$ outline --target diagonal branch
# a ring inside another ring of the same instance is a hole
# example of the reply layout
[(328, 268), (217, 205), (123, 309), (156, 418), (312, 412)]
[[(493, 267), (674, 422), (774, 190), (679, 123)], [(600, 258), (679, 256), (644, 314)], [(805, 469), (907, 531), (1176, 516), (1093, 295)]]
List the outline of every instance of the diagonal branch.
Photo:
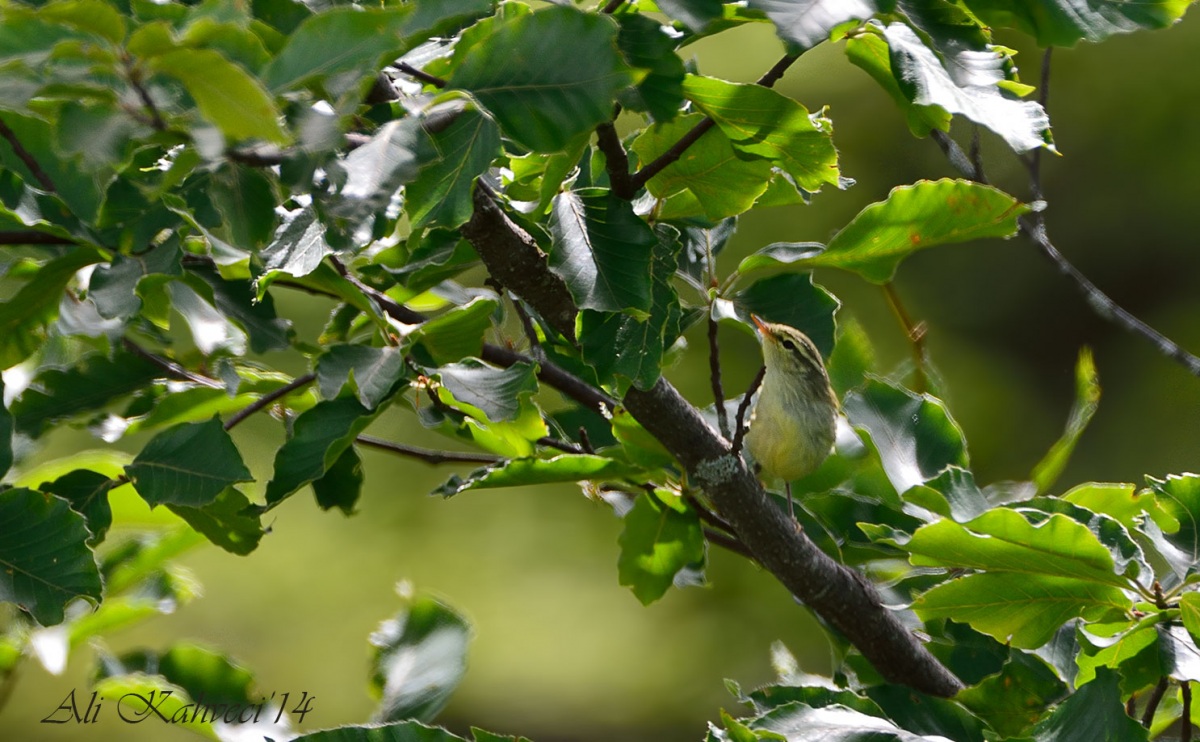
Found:
[(294, 379), (287, 384), (261, 397), (229, 417), (224, 424), (224, 429), (228, 431), (255, 413), (269, 406), (277, 400), (301, 388), (314, 381), (317, 377), (312, 373), (307, 373)]
[[(730, 445), (670, 383), (662, 378), (648, 391), (631, 388), (622, 399), (627, 410), (678, 459), (691, 481), (704, 488), (719, 513), (757, 560), (797, 597), (854, 644), (885, 678), (939, 696), (953, 696), (963, 684), (935, 659), (883, 603), (874, 587), (859, 573), (840, 564), (824, 553), (771, 502), (754, 475), (731, 450)], [(574, 335), (576, 309), (562, 281), (552, 273), (532, 238), (504, 214), (486, 187), (476, 187), (474, 215), (461, 231), (479, 254), (489, 272), (504, 273), (503, 284), (526, 300), (554, 329), (567, 338)], [(514, 272), (508, 265), (518, 263), (524, 268)]]
[(366, 435), (360, 435), (355, 438), (356, 443), (369, 447), (417, 459), (431, 465), (436, 465), (444, 463), (472, 463), (493, 464), (503, 460), (499, 457), (486, 454), (463, 452), (456, 452), (427, 449), (394, 442)]
[(29, 151), (22, 145), (14, 131), (0, 118), (0, 136), (7, 140), (14, 153), (26, 166), (33, 176), (45, 190), (52, 193), (57, 191), (53, 181)]

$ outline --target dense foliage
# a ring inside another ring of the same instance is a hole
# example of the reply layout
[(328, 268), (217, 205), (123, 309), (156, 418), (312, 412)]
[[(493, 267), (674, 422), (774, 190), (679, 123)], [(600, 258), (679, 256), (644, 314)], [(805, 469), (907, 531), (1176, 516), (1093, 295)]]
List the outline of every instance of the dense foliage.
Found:
[[(552, 482), (577, 482), (624, 517), (617, 576), (645, 604), (703, 579), (707, 548), (724, 547), (764, 566), (828, 625), (842, 662), (830, 680), (802, 674), (777, 647), (778, 684), (735, 695), (745, 708), (710, 725), (707, 740), (1139, 740), (1191, 734), (1191, 682), (1199, 679), (1200, 596), (1191, 588), (1200, 569), (1200, 475), (1054, 487), (1099, 398), (1092, 356), (1079, 354), (1077, 404), (1061, 439), (1023, 482), (976, 483), (962, 432), (941, 400), (915, 327), (915, 363), (893, 372), (877, 368), (862, 328), (838, 318), (839, 301), (813, 280), (813, 270), (839, 269), (888, 287), (901, 260), (918, 249), (1019, 234), (1045, 243), (1038, 192), (1028, 202), (988, 185), (978, 162), (947, 135), (954, 116), (988, 130), (1031, 165), (1054, 146), (1045, 109), (992, 32), (1015, 29), (1052, 48), (1173, 24), (1187, 1), (947, 0), (614, 0), (599, 8), (484, 0), (177, 2), (62, 0), (0, 4), (0, 356), (6, 399), (0, 414), (0, 594), (0, 683), (35, 651), (62, 664), (72, 648), (194, 596), (170, 560), (203, 539), (236, 554), (252, 554), (272, 508), (310, 488), (320, 509), (358, 510), (364, 445), (429, 462), (477, 462), (479, 469), (441, 485), (439, 495)], [(821, 199), (820, 191), (853, 186), (839, 170), (832, 120), (771, 88), (800, 54), (820, 43), (836, 44), (891, 95), (915, 136), (934, 136), (967, 178), (901, 184), (825, 243), (773, 242), (728, 270), (716, 260), (746, 211)], [(836, 450), (816, 472), (794, 484), (802, 530), (783, 516), (781, 493), (764, 492), (739, 452), (748, 400), (723, 392), (717, 353), (720, 332), (750, 332), (750, 313), (804, 330), (825, 356), (843, 413)], [(379, 725), (307, 734), (313, 740), (460, 740), (430, 722), (462, 676), (470, 627), (448, 605), (406, 594), (404, 609), (373, 636)], [(258, 704), (250, 673), (213, 651), (182, 643), (167, 650), (100, 657), (94, 683), (105, 694), (175, 690), (161, 714), (189, 714), (194, 703)], [(706, 77), (682, 60), (692, 42), (750, 22), (774, 24), (786, 53), (755, 85)], [(91, 453), (56, 462), (54, 478), (31, 477), (24, 466), (51, 431), (84, 426), (103, 441), (144, 440), (136, 456)], [(229, 430), (257, 412), (287, 426), (269, 481), (256, 483)], [(109, 495), (125, 487), (182, 519), (176, 528), (114, 539)], [(426, 450), (367, 434), (376, 420), (407, 415), (474, 452)], [(338, 302), (318, 337), (302, 337), (274, 303), (282, 292), (305, 292)], [(672, 364), (711, 362), (715, 402), (697, 411), (663, 377)], [(294, 697), (261, 733), (283, 739), (309, 708)], [(710, 348), (689, 350), (680, 338), (693, 325), (707, 325)], [(206, 719), (189, 725), (209, 737), (230, 733)]]

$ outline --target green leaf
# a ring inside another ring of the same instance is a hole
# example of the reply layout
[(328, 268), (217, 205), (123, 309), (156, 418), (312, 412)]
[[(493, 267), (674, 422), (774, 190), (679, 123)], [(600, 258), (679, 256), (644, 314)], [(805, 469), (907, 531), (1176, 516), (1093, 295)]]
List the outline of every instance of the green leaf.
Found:
[(211, 287), (198, 280), (184, 282), (174, 281), (167, 285), (171, 305), (184, 319), (190, 329), (193, 341), (200, 352), (206, 356), (221, 354), (240, 356), (246, 354), (248, 337), (242, 330), (234, 325), (225, 314), (217, 309), (211, 296)]
[(149, 63), (155, 71), (175, 78), (181, 82), (205, 118), (214, 124), (231, 140), (260, 139), (275, 143), (286, 143), (289, 137), (280, 125), (281, 114), (270, 95), (255, 78), (217, 52), (206, 49), (184, 49), (171, 51), (151, 59)]
[(61, 257), (54, 259), (39, 267), (32, 277), (7, 301), (0, 305), (0, 369), (7, 369), (26, 359), (42, 346), (46, 339), (46, 327), (57, 315), (64, 288), (80, 268), (102, 261), (102, 255), (90, 248), (74, 248)]
[(1186, 629), (1196, 642), (1200, 645), (1200, 593), (1189, 591), (1180, 596), (1179, 607), (1182, 620)]
[(848, 59), (863, 70), (882, 86), (904, 114), (911, 132), (918, 137), (928, 136), (932, 130), (949, 131), (952, 115), (940, 106), (916, 104), (901, 88), (898, 77), (893, 70), (887, 41), (880, 35), (864, 32), (846, 40), (845, 51)]
[(370, 638), (372, 646), (372, 674), (370, 682), (373, 693), (380, 697), (380, 704), (373, 720), (386, 723), (409, 719), (424, 721), (432, 720), (445, 705), (465, 674), (467, 651), (472, 634), (469, 622), (449, 606), (429, 596), (419, 596), (405, 599), (405, 604), (395, 616), (383, 622)]
[(349, 153), (339, 164), (345, 172), (345, 179), (335, 197), (325, 207), (332, 216), (356, 224), (387, 208), (397, 190), (417, 177), (426, 144), (426, 138), (420, 116), (408, 116), (385, 124), (373, 134), (370, 141)]
[(721, 0), (657, 0), (656, 4), (663, 13), (681, 22), (691, 30), (698, 33), (702, 32), (711, 23), (723, 18), (723, 9)]
[(405, 721), (391, 724), (364, 726), (347, 726), (320, 731), (294, 738), (291, 742), (466, 742), (468, 741), (439, 727), (430, 727), (415, 721)]
[(323, 399), (334, 399), (352, 377), (355, 395), (366, 409), (374, 409), (387, 395), (404, 374), (404, 363), (398, 348), (392, 347), (376, 348), (358, 344), (337, 344), (329, 347), (318, 359), (316, 365), (317, 382)]
[(636, 78), (617, 53), (615, 24), (608, 18), (563, 6), (554, 6), (498, 20), (490, 26), (490, 34), (468, 49), (449, 80), (451, 87), (468, 91), (493, 113), (505, 134), (534, 151), (551, 153), (562, 150), (576, 137), (610, 118), (617, 92)]
[(214, 544), (228, 552), (239, 555), (246, 555), (254, 551), (265, 532), (258, 516), (252, 512), (251, 504), (244, 494), (234, 487), (227, 487), (221, 491), (213, 501), (198, 507), (175, 504), (168, 505), (169, 509)]
[(438, 375), (443, 386), (452, 394), (455, 401), (471, 406), (481, 411), (488, 421), (495, 422), (516, 420), (522, 409), (522, 398), (532, 395), (538, 388), (534, 365), (527, 363), (518, 363), (504, 369), (495, 368), (473, 358), (468, 358), (462, 362), (444, 365), (438, 369)]
[(10, 407), (17, 430), (34, 438), (40, 437), (50, 425), (62, 420), (76, 417), (104, 407), (116, 399), (139, 390), (149, 381), (163, 374), (163, 370), (140, 356), (122, 350), (114, 353), (111, 360), (101, 353), (86, 356), (67, 369), (48, 368), (37, 375), (31, 384)]
[(22, 488), (13, 488), (0, 492), (0, 532), (5, 536), (0, 541), (0, 601), (15, 603), (44, 626), (60, 624), (64, 617), (64, 605), (83, 596), (97, 603), (101, 600), (101, 579), (93, 554), (85, 543), (91, 536), (86, 527), (84, 517), (70, 509), (66, 500)]
[(759, 735), (745, 738), (746, 742), (757, 740), (816, 740), (832, 742), (941, 742), (947, 738), (938, 735), (921, 735), (906, 731), (890, 720), (865, 714), (859, 711), (836, 705), (820, 708), (813, 708), (800, 703), (792, 703), (777, 708), (752, 720), (748, 727)]
[(621, 552), (618, 562), (620, 584), (631, 588), (638, 600), (646, 605), (662, 597), (673, 583), (676, 574), (686, 567), (701, 562), (704, 557), (704, 540), (699, 522), (694, 512), (665, 505), (656, 497), (643, 493), (637, 499), (633, 507), (625, 517), (625, 525), (619, 540)]
[(1076, 397), (1064, 433), (1040, 462), (1034, 468), (1030, 478), (1036, 485), (1038, 494), (1047, 492), (1057, 479), (1066, 465), (1079, 439), (1095, 413), (1100, 399), (1100, 388), (1097, 374), (1091, 351), (1085, 347), (1080, 353), (1076, 368)]
[(1137, 491), (1136, 485), (1130, 484), (1093, 483), (1081, 484), (1061, 496), (1061, 500), (1080, 506), (1094, 512), (1110, 516), (1131, 531), (1140, 526), (1143, 514), (1147, 514), (1161, 525), (1165, 525), (1169, 519), (1174, 525), (1174, 519), (1167, 515), (1156, 501), (1152, 491), (1148, 490)]
[[(682, 193), (694, 198), (698, 208), (691, 215), (703, 215), (712, 221), (734, 216), (749, 210), (757, 198), (765, 192), (772, 175), (771, 164), (766, 160), (758, 159), (746, 160), (738, 157), (725, 133), (718, 128), (704, 133), (680, 158), (649, 180), (646, 186), (652, 194), (662, 200)], [(678, 117), (670, 122), (653, 124), (637, 137), (631, 147), (640, 161), (639, 167), (644, 167), (664, 154), (694, 127), (704, 120), (704, 115), (699, 113)]]
[(465, 305), (454, 308), (425, 322), (412, 334), (412, 338), (418, 342), (435, 364), (441, 364), (458, 361), (469, 356), (478, 356), (482, 351), (484, 335), (493, 325), (493, 317), (499, 306), (497, 299), (485, 297), (475, 297)]
[[(14, 211), (8, 213), (23, 223), (49, 223), (69, 228), (76, 238), (85, 233), (76, 220), (89, 221), (95, 219), (114, 175), (109, 169), (99, 172), (83, 170), (76, 162), (65, 159), (58, 154), (55, 130), (41, 117), (19, 113), (5, 113), (0, 106), (0, 118), (13, 132), (16, 139), (38, 164), (53, 185), (54, 195), (37, 197), (31, 192), (22, 205), (10, 204)], [(13, 152), (7, 140), (0, 140), (0, 166), (19, 175), (24, 182), (34, 187), (43, 188), (41, 181), (30, 172), (26, 163)], [(25, 207), (31, 202), (38, 204), (38, 208), (30, 214)]]
[(1019, 737), (1042, 716), (1045, 709), (1065, 696), (1067, 689), (1041, 661), (1030, 656), (1016, 653), (1015, 657), (1003, 666), (1000, 672), (990, 675), (975, 685), (959, 692), (955, 698), (1007, 739)]
[(472, 104), (467, 104), (446, 127), (433, 132), (428, 126), (429, 145), (434, 152), (432, 160), (422, 166), (419, 174), (406, 188), (406, 208), (414, 230), (431, 225), (455, 228), (465, 223), (471, 216), (473, 209), (473, 187), (476, 177), (487, 170), (501, 149), (500, 132), (494, 121)]
[(811, 114), (797, 102), (771, 89), (759, 85), (730, 83), (713, 78), (689, 75), (684, 82), (684, 93), (700, 110), (713, 118), (738, 152), (770, 161), (792, 177), (798, 186), (808, 192), (816, 192), (825, 184), (841, 187), (836, 150), (832, 142), (832, 123), (820, 114)]
[(946, 520), (922, 526), (907, 543), (895, 545), (910, 553), (913, 565), (976, 569), (990, 573), (1009, 572), (1067, 577), (1121, 587), (1128, 586), (1128, 581), (1114, 571), (1114, 558), (1087, 527), (1066, 516), (1055, 514), (1035, 526), (1018, 511), (1007, 508), (995, 508), (963, 525)]
[(1133, 604), (1121, 589), (1095, 582), (1055, 576), (1008, 573), (973, 574), (936, 586), (919, 597), (912, 607), (923, 620), (946, 618), (969, 624), (977, 630), (1020, 648), (1036, 648), (1046, 643), (1064, 622), (1079, 615), (1092, 621), (1129, 610)]
[(173, 725), (216, 742), (220, 740), (213, 728), (211, 717), (205, 719), (196, 713), (195, 701), (182, 689), (171, 684), (160, 676), (137, 672), (101, 678), (92, 686), (99, 698), (127, 698), (131, 705), (126, 711), (130, 718), (143, 719), (159, 714), (168, 719), (176, 719)]
[(1147, 562), (1142, 548), (1132, 537), (1124, 525), (1109, 516), (1095, 512), (1056, 497), (1037, 497), (1023, 502), (1021, 510), (1024, 516), (1036, 525), (1045, 520), (1048, 514), (1060, 514), (1072, 519), (1086, 527), (1108, 550), (1114, 560), (1115, 572), (1148, 585), (1152, 580), (1153, 571)]
[(95, 304), (101, 316), (107, 318), (122, 318), (131, 317), (139, 311), (143, 303), (138, 293), (139, 286), (144, 278), (153, 275), (163, 275), (178, 276), (182, 274), (180, 262), (181, 255), (178, 243), (174, 241), (167, 241), (142, 253), (128, 255), (120, 254), (114, 256), (110, 264), (97, 266), (88, 282), (88, 296)]
[(312, 486), (317, 505), (324, 511), (337, 507), (346, 515), (352, 515), (356, 504), (361, 494), (364, 477), (361, 460), (355, 448), (350, 445), (338, 458), (322, 477), (313, 481)]
[[(13, 447), (14, 420), (12, 412), (2, 403), (0, 403), (0, 479), (8, 472), (14, 462)], [(5, 390), (3, 379), (0, 377), (0, 400), (3, 399)]]
[(213, 267), (189, 267), (188, 273), (202, 279), (203, 284), (189, 278), (188, 283), (194, 289), (198, 289), (226, 319), (241, 327), (248, 337), (250, 348), (254, 353), (264, 353), (289, 348), (293, 333), (291, 320), (277, 316), (274, 300), (269, 293), (256, 299), (256, 289), (252, 281), (225, 279)]
[(1037, 742), (1074, 742), (1085, 739), (1097, 742), (1146, 742), (1148, 738), (1147, 730), (1126, 714), (1119, 686), (1119, 674), (1105, 668), (1099, 668), (1095, 680), (1082, 686), (1034, 728), (1032, 737)]
[(764, 267), (787, 266), (789, 270), (802, 270), (817, 267), (833, 267), (854, 272), (875, 283), (885, 283), (892, 280), (899, 262), (913, 252), (929, 247), (992, 237), (1009, 237), (1016, 233), (1018, 217), (1028, 211), (1027, 207), (995, 188), (962, 180), (943, 179), (938, 181), (924, 181), (893, 189), (886, 200), (869, 205), (833, 238), (826, 249), (818, 252), (806, 245), (797, 250), (781, 251), (774, 246), (747, 258), (738, 269), (743, 272)]
[(266, 271), (280, 271), (296, 277), (306, 276), (314, 271), (332, 250), (325, 238), (325, 226), (310, 205), (287, 214), (281, 226), (270, 243), (260, 253)]
[(289, 35), (287, 44), (263, 71), (262, 77), (270, 89), (277, 92), (294, 88), (310, 80), (317, 79), (336, 96), (356, 88), (361, 80), (379, 70), (384, 63), (397, 58), (430, 36), (439, 36), (472, 19), (491, 13), (491, 0), (420, 0), (400, 7), (375, 9), (352, 6), (325, 9), (308, 17)]
[[(127, 653), (117, 657), (108, 656), (100, 663), (99, 676), (101, 680), (139, 674), (159, 677), (184, 691), (189, 699), (199, 704), (239, 706), (243, 707), (256, 703), (253, 674), (227, 655), (199, 645), (179, 642), (163, 653), (142, 650)], [(164, 712), (169, 720), (172, 714)], [(187, 719), (189, 715), (185, 714), (180, 719)]]
[(738, 291), (734, 298), (735, 304), (746, 312), (755, 314), (771, 322), (784, 324), (802, 330), (813, 342), (822, 354), (828, 356), (834, 348), (835, 315), (841, 303), (822, 287), (813, 283), (811, 273), (774, 276), (759, 280)]
[(73, 27), (100, 37), (114, 44), (120, 44), (124, 39), (126, 30), (124, 20), (119, 11), (107, 3), (99, 0), (61, 0), (44, 5), (38, 13), (47, 20)]
[(551, 238), (550, 267), (566, 284), (579, 308), (607, 312), (628, 312), (636, 318), (645, 319), (653, 306), (651, 269), (654, 249), (659, 240), (647, 223), (635, 214), (630, 203), (600, 189), (562, 192), (553, 201), (550, 225)]
[(937, 735), (958, 742), (984, 742), (984, 722), (954, 700), (934, 697), (899, 685), (883, 685), (865, 689), (866, 695), (883, 709), (887, 717), (908, 731), (926, 735)]
[(955, 54), (948, 60), (950, 69), (933, 49), (929, 48), (911, 27), (901, 22), (887, 25), (883, 32), (889, 46), (891, 66), (902, 92), (917, 105), (938, 106), (952, 114), (960, 114), (1000, 135), (1012, 149), (1019, 153), (1047, 145), (1049, 141), (1049, 118), (1040, 103), (1017, 99), (1004, 91), (999, 84), (1008, 80), (1007, 69), (1012, 63), (1007, 54), (993, 49), (967, 49)]
[(590, 481), (617, 480), (640, 473), (640, 469), (624, 462), (593, 454), (562, 454), (548, 459), (524, 458), (505, 460), (472, 472), (464, 479), (455, 474), (433, 493), (450, 497), (469, 490)]
[(1161, 618), (1161, 614), (1152, 614), (1146, 618), (1131, 624), (1124, 624), (1121, 632), (1112, 637), (1108, 637), (1098, 646), (1088, 646), (1093, 638), (1084, 628), (1080, 642), (1084, 649), (1075, 657), (1079, 670), (1074, 680), (1076, 687), (1092, 682), (1098, 669), (1105, 667), (1121, 672), (1122, 683), (1131, 692), (1153, 684), (1167, 672), (1160, 649), (1160, 631), (1156, 625)]
[(875, 0), (749, 0), (749, 7), (764, 12), (775, 25), (779, 36), (786, 41), (799, 47), (802, 52), (828, 39), (831, 31), (840, 25), (853, 21), (862, 21), (868, 19), (880, 9), (880, 3)]
[(982, 491), (978, 487), (971, 472), (956, 466), (950, 466), (937, 477), (922, 485), (917, 485), (902, 493), (902, 497), (905, 502), (915, 504), (945, 518), (951, 518), (960, 523), (965, 523), (979, 516), (989, 509), (990, 505)]
[(376, 257), (379, 263), (410, 291), (421, 292), (457, 275), (478, 262), (479, 258), (470, 243), (463, 239), (457, 230), (435, 228), (419, 233), (413, 233), (402, 252), (401, 247), (393, 248), (396, 252), (388, 254), (398, 256), (396, 263), (386, 262), (384, 253)]
[(193, 387), (154, 398), (153, 405), (144, 415), (132, 418), (124, 432), (126, 436), (186, 422), (196, 422), (206, 420), (213, 416), (237, 412), (256, 400), (257, 395), (243, 394), (231, 397), (224, 388), (202, 387)]
[(671, 325), (678, 325), (680, 306), (679, 299), (670, 283), (676, 269), (675, 257), (677, 232), (671, 227), (661, 227), (658, 241), (653, 248), (653, 261), (650, 267), (652, 306), (648, 317), (642, 320), (624, 313), (606, 313), (586, 309), (581, 312), (578, 324), (579, 340), (584, 361), (593, 368), (602, 380), (619, 374), (629, 380), (639, 389), (648, 390), (660, 379), (663, 356), (676, 338)]
[(102, 542), (112, 522), (112, 512), (108, 499), (108, 492), (119, 484), (109, 477), (90, 470), (80, 469), (68, 473), (51, 482), (45, 482), (38, 487), (40, 491), (60, 497), (68, 502), (72, 510), (84, 516), (87, 528), (92, 535), (88, 542), (91, 547)]
[(716, 276), (715, 264), (716, 258), (726, 246), (737, 229), (737, 218), (728, 218), (712, 224), (702, 220), (697, 223), (685, 221), (674, 224), (680, 231), (682, 248), (678, 256), (679, 270), (701, 285), (707, 285), (706, 277)]
[(649, 113), (655, 121), (669, 120), (676, 115), (683, 101), (682, 83), (686, 74), (684, 64), (675, 51), (679, 41), (667, 33), (667, 29), (651, 18), (638, 14), (622, 14), (617, 17), (619, 28), (617, 41), (618, 47), (632, 66), (649, 71), (633, 90), (628, 90), (620, 97), (625, 108)]
[(918, 395), (873, 379), (862, 388), (851, 391), (844, 399), (843, 408), (851, 424), (866, 431), (878, 451), (884, 470), (897, 493), (905, 492), (912, 486), (924, 483), (936, 477), (949, 466), (968, 467), (968, 460), (965, 441), (962, 432), (942, 402), (928, 395)]
[(151, 505), (172, 504), (199, 507), (211, 504), (225, 488), (236, 482), (250, 481), (252, 477), (235, 445), (217, 417), (213, 417), (210, 421), (177, 425), (155, 436), (142, 450), (125, 471), (140, 495)]
[(277, 451), (274, 462), (274, 474), (266, 489), (267, 506), (271, 508), (303, 486), (324, 476), (347, 448), (351, 446), (356, 436), (372, 422), (385, 406), (372, 411), (364, 407), (354, 397), (341, 397), (321, 402), (297, 416), (292, 429), (292, 435)]
[(232, 245), (243, 250), (256, 251), (269, 241), (275, 231), (277, 221), (275, 208), (278, 201), (273, 181), (257, 169), (237, 164), (221, 168), (213, 173), (207, 184), (206, 193), (223, 222), (223, 234)]
[(967, 0), (964, 4), (980, 17), (981, 21), (991, 26), (1018, 28), (1035, 37), (1039, 46), (1072, 46), (1081, 40), (1096, 42), (1115, 34), (1127, 33), (1142, 29), (1157, 29), (1169, 27), (1183, 15), (1191, 3), (1187, 0), (1150, 0), (1143, 2), (1096, 2), (1088, 0)]

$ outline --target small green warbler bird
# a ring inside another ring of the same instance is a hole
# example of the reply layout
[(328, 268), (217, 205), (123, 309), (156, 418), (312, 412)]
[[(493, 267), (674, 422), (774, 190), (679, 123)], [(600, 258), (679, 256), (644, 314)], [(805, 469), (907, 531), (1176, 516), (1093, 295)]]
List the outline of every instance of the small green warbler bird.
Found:
[(790, 482), (814, 471), (830, 453), (834, 442), (838, 404), (819, 351), (804, 333), (789, 326), (766, 322), (752, 314), (761, 339), (766, 371), (744, 440), (748, 451), (767, 478), (785, 480), (790, 514), (795, 521)]

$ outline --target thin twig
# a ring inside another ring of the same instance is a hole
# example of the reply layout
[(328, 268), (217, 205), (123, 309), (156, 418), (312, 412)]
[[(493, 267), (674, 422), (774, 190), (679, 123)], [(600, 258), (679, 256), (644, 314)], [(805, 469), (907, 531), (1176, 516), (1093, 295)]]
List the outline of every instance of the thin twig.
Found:
[(599, 11), (603, 14), (613, 14), (626, 0), (609, 0), (605, 6)]
[(122, 344), (127, 350), (151, 362), (167, 371), (177, 378), (193, 382), (213, 389), (224, 389), (225, 385), (214, 379), (198, 374), (167, 358), (153, 353), (127, 338), (122, 338)]
[(166, 123), (148, 91), (142, 83), (140, 72), (135, 69), (130, 62), (126, 64), (126, 78), (135, 91), (145, 107), (150, 112), (150, 125), (157, 131), (162, 132), (168, 128)]
[(580, 426), (578, 432), (581, 448), (588, 454), (594, 454), (595, 450), (590, 440), (590, 437), (587, 431), (586, 427)]
[(409, 76), (438, 88), (444, 88), (449, 84), (447, 80), (425, 72), (406, 63), (402, 62), (396, 65), (397, 69)]
[[(700, 519), (713, 526), (719, 528), (728, 533), (733, 534), (734, 530), (731, 524), (730, 524), (704, 505), (691, 492), (685, 491), (683, 495), (685, 500), (697, 514)], [(646, 485), (647, 488), (653, 489), (653, 485)]]
[(1142, 726), (1146, 728), (1150, 727), (1158, 707), (1169, 685), (1169, 680), (1167, 676), (1163, 676), (1153, 690), (1149, 698), (1144, 712), (1141, 721)]
[(613, 120), (600, 124), (596, 129), (598, 149), (604, 154), (607, 174), (613, 194), (624, 200), (632, 200), (638, 190), (629, 171), (629, 160), (628, 155), (613, 124), (620, 110), (619, 104), (613, 114)]
[(925, 366), (927, 359), (925, 345), (926, 325), (922, 322), (914, 323), (907, 312), (895, 287), (894, 283), (890, 281), (882, 285), (883, 292), (894, 315), (904, 331), (910, 343), (915, 366), (914, 373), (914, 391), (921, 395), (928, 390), (928, 381)]
[(31, 231), (0, 231), (0, 245), (69, 245), (78, 244), (77, 240), (70, 238), (53, 235), (47, 233)]
[(1189, 680), (1183, 680), (1180, 685), (1182, 699), (1181, 720), (1182, 724), (1180, 735), (1179, 742), (1191, 742), (1193, 726), (1191, 722), (1191, 709), (1192, 695)]
[(748, 559), (753, 562), (757, 563), (757, 559), (748, 548), (739, 540), (729, 535), (711, 528), (703, 528), (703, 533), (706, 539), (710, 542)]
[(365, 446), (406, 456), (417, 459), (431, 465), (436, 465), (446, 463), (473, 463), (494, 464), (504, 459), (488, 454), (444, 451), (421, 448), (382, 439), (366, 435), (358, 435), (354, 441)]
[(970, 150), (970, 161), (974, 170), (974, 180), (984, 184), (989, 184), (984, 172), (982, 160), (981, 128), (978, 124), (974, 124), (972, 130), (972, 136)]
[[(1031, 188), (1031, 195), (1034, 200), (1040, 200), (1044, 197), (1041, 182), (1042, 147), (1038, 147), (1031, 154), (1029, 165)], [(1038, 101), (1044, 111), (1048, 105), (1051, 75), (1052, 46), (1048, 46), (1043, 54), (1041, 71), (1039, 97)], [(1042, 219), (1040, 211), (1037, 218)]]
[(530, 350), (532, 355), (536, 358), (542, 358), (544, 353), (540, 345), (540, 340), (537, 334), (536, 329), (531, 318), (525, 309), (520, 298), (512, 294), (510, 297), (512, 304), (522, 326), (523, 331), (530, 344)]
[(725, 407), (725, 397), (723, 392), (721, 367), (719, 354), (718, 323), (710, 312), (708, 316), (708, 335), (709, 351), (710, 381), (715, 403), (715, 407), (720, 433), (727, 439), (731, 438), (727, 413)]
[(581, 455), (587, 453), (583, 448), (576, 444), (558, 439), (548, 436), (540, 437), (536, 442), (537, 444), (556, 449), (570, 454)]
[(13, 130), (2, 120), (0, 120), (0, 135), (8, 141), (14, 153), (26, 166), (35, 179), (40, 183), (44, 190), (55, 193), (57, 190), (52, 180), (29, 151), (25, 149)]
[(316, 377), (314, 373), (307, 373), (295, 379), (282, 387), (265, 395), (231, 416), (224, 424), (224, 428), (227, 432), (253, 414), (267, 407), (279, 399), (314, 381)]
[[(678, 160), (689, 147), (697, 141), (717, 123), (712, 118), (706, 117), (691, 129), (664, 153), (641, 169), (632, 176), (632, 192), (636, 193), (653, 177)], [(798, 58), (798, 54), (788, 54), (781, 58), (770, 70), (757, 80), (756, 84), (765, 87), (772, 87)]]
[(365, 284), (352, 273), (347, 268), (336, 256), (331, 254), (328, 258), (331, 264), (339, 274), (348, 281), (359, 291), (371, 299), (388, 315), (405, 324), (419, 324), (425, 320), (424, 316), (396, 301), (384, 293)]
[(736, 429), (732, 443), (731, 450), (732, 455), (737, 458), (740, 454), (746, 430), (746, 415), (748, 411), (754, 394), (762, 384), (767, 369), (763, 365), (759, 370), (738, 407), (736, 419)]

